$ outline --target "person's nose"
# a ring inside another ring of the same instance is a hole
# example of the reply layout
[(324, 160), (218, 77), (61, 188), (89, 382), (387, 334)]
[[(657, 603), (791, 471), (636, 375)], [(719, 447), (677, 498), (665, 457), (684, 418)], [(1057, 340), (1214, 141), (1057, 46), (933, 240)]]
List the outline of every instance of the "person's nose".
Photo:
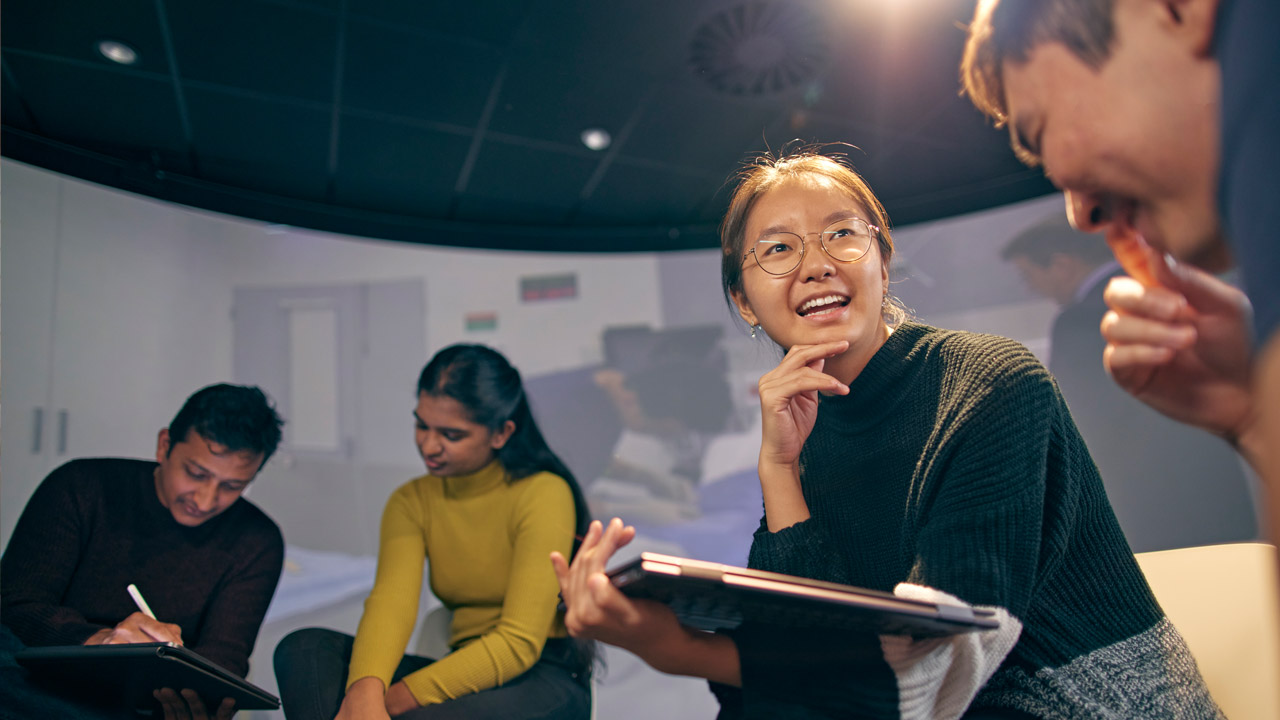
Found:
[(217, 505), (218, 483), (206, 481), (200, 484), (192, 495), (197, 508), (201, 512), (209, 512)]
[(434, 434), (429, 432), (424, 434), (420, 442), (420, 450), (424, 456), (431, 456), (439, 453), (441, 449), (441, 444), (439, 438)]
[(1079, 231), (1092, 234), (1104, 230), (1115, 221), (1115, 201), (1108, 195), (1104, 193), (1065, 190), (1064, 194), (1068, 218), (1072, 226)]
[(802, 280), (807, 281), (815, 280), (833, 275), (835, 271), (834, 262), (821, 243), (821, 236), (815, 233), (803, 238), (804, 249), (801, 259), (800, 269)]

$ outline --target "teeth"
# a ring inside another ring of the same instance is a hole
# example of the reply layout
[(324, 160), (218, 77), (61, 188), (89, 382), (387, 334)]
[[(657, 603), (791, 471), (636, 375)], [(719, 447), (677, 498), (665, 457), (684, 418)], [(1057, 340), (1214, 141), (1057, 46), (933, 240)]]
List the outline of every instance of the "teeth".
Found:
[(844, 298), (841, 295), (832, 295), (812, 299), (803, 304), (799, 309), (799, 312), (804, 312), (817, 307), (830, 304), (834, 304), (842, 302)]

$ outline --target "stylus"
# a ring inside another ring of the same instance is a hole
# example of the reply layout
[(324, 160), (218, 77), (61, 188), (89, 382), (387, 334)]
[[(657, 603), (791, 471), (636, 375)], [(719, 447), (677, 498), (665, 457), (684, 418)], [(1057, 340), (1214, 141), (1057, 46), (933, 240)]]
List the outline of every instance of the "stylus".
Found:
[(127, 590), (140, 611), (153, 620), (157, 619), (134, 583), (127, 586)]

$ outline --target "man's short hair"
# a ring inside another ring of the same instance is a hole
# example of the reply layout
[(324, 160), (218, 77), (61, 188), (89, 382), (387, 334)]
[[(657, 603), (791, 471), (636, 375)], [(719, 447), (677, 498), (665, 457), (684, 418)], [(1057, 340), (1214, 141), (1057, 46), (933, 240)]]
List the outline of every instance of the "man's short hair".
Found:
[(262, 455), (263, 466), (278, 447), (282, 434), (281, 429), (284, 423), (265, 394), (257, 387), (222, 383), (205, 387), (190, 396), (169, 425), (170, 449), (187, 438), (189, 431), (193, 430), (204, 439), (225, 446), (232, 452), (249, 452)]
[(1112, 259), (1112, 253), (1101, 235), (1080, 232), (1071, 227), (1064, 217), (1056, 216), (1028, 228), (1014, 236), (1002, 249), (1001, 258), (1007, 262), (1019, 257), (1024, 257), (1039, 267), (1044, 268), (1051, 264), (1054, 255), (1061, 254), (1076, 258), (1087, 264), (1095, 267)]
[(1114, 0), (979, 0), (971, 22), (960, 68), (963, 89), (979, 109), (994, 119), (999, 127), (1007, 121), (1007, 107), (1002, 72), (1006, 62), (1025, 63), (1032, 49), (1044, 43), (1059, 42), (1091, 68), (1100, 68), (1109, 57), (1114, 34), (1113, 19)]

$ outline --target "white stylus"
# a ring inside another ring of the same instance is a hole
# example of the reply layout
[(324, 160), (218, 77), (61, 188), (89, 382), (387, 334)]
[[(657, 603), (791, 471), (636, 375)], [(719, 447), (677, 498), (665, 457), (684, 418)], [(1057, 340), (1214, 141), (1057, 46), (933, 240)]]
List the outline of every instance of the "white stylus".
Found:
[(156, 617), (148, 605), (135, 584), (130, 583), (127, 587), (127, 590), (140, 611), (155, 621)]

